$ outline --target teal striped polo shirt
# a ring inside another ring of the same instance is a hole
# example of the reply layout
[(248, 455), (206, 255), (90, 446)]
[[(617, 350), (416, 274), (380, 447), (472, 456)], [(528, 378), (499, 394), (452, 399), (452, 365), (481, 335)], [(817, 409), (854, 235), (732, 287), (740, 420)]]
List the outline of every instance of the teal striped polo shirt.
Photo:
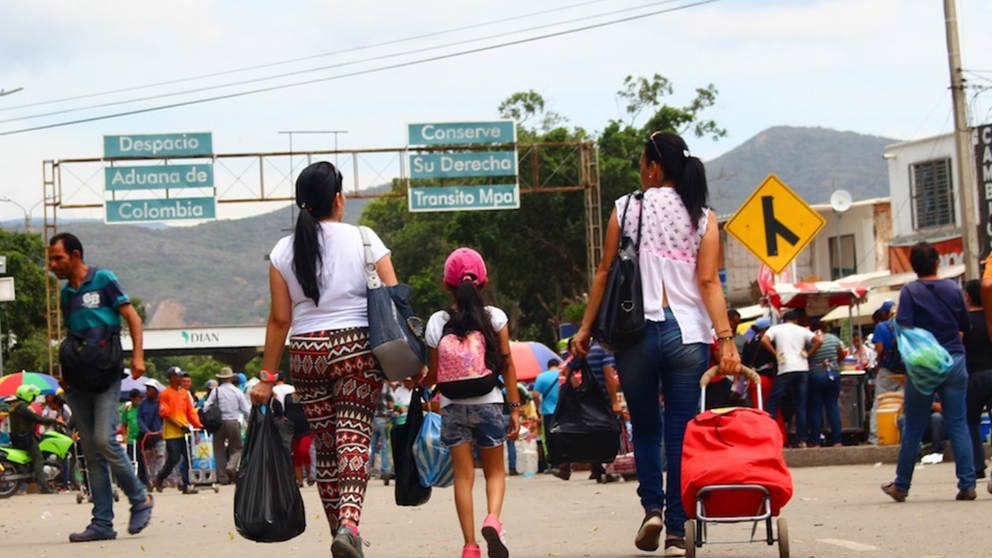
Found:
[(106, 339), (111, 333), (119, 333), (121, 329), (121, 316), (118, 310), (119, 305), (131, 302), (119, 283), (115, 274), (107, 269), (90, 266), (86, 275), (79, 287), (74, 288), (67, 284), (61, 289), (61, 303), (65, 322), (70, 331), (92, 341)]

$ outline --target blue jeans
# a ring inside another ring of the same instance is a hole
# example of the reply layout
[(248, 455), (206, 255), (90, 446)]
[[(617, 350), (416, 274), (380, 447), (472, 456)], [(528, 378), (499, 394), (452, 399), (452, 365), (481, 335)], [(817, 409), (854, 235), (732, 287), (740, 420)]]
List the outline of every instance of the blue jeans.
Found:
[(117, 409), (120, 391), (120, 381), (116, 381), (112, 386), (102, 393), (89, 393), (71, 389), (66, 391), (65, 398), (73, 413), (73, 418), (86, 459), (93, 505), (92, 524), (113, 529), (113, 491), (111, 480), (112, 473), (131, 504), (139, 504), (147, 499), (145, 488), (138, 480), (123, 447), (116, 440), (114, 427), (117, 420)]
[(388, 452), (388, 448), (389, 441), (386, 435), (387, 418), (383, 417), (374, 417), (373, 422), (373, 428), (370, 443), (371, 453), (369, 463), (371, 467), (375, 460), (376, 455), (380, 455), (380, 472), (385, 475), (391, 474), (391, 467)]
[[(506, 444), (507, 450), (507, 464), (509, 470), (516, 470), (517, 459), (516, 450), (514, 441), (507, 440)], [(505, 426), (508, 429), (510, 425), (510, 415), (503, 414)]]
[[(975, 464), (972, 451), (972, 445), (966, 421), (966, 395), (968, 383), (968, 377), (963, 354), (952, 354), (954, 361), (948, 377), (936, 390), (940, 397), (944, 419), (946, 434), (951, 443), (955, 459), (955, 470), (958, 481), (957, 486), (959, 490), (976, 487)], [(930, 418), (933, 396), (921, 394), (913, 385), (911, 376), (907, 374), (904, 404), (905, 426), (898, 456), (895, 485), (900, 490), (908, 492), (926, 424)]]
[[(684, 525), (687, 518), (681, 499), (681, 454), (685, 430), (688, 423), (699, 411), (700, 397), (699, 379), (708, 367), (709, 347), (704, 343), (683, 344), (679, 326), (670, 310), (665, 309), (665, 322), (648, 321), (643, 338), (633, 348), (616, 353), (616, 362), (631, 418), (635, 461), (638, 480), (638, 493), (642, 506), (646, 511), (662, 509), (666, 503), (665, 525), (667, 533), (684, 537)], [(668, 468), (665, 490), (662, 489), (662, 441)], [(659, 393), (664, 393), (664, 412), (659, 401)]]
[[(842, 426), (839, 408), (840, 376), (836, 370), (829, 373), (823, 367), (817, 367), (809, 374), (808, 387), (808, 416), (810, 431), (810, 442), (815, 445), (819, 445), (822, 432), (822, 420), (824, 407), (830, 425), (831, 435), (828, 445), (841, 443)], [(833, 379), (829, 378), (832, 373)]]
[(809, 373), (805, 371), (799, 372), (790, 372), (783, 374), (777, 374), (766, 407), (766, 411), (775, 420), (782, 400), (787, 392), (792, 394), (795, 410), (795, 424), (797, 437), (799, 442), (806, 442), (808, 437), (806, 428), (808, 387)]

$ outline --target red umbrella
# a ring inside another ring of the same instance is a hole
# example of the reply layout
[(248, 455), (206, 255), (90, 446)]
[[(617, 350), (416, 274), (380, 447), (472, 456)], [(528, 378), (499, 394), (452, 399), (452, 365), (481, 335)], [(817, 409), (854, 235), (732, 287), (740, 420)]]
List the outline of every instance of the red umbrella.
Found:
[(530, 341), (510, 341), (511, 356), (513, 360), (518, 381), (531, 381), (539, 374), (547, 369), (547, 362), (551, 359), (561, 360), (558, 354), (542, 343)]

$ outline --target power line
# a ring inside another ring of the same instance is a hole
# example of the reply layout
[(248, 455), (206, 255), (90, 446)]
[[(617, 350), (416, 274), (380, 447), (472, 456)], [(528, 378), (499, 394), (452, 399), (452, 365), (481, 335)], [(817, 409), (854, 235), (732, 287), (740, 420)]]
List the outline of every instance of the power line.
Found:
[(377, 61), (417, 54), (491, 40), (553, 27), (570, 24), (677, 2), (686, 0), (661, 0), (646, 4), (585, 16), (498, 33), (491, 35), (380, 55), (344, 62), (237, 81), (165, 93), (156, 94), (135, 98), (69, 108), (8, 118), (0, 120), (0, 124), (40, 118), (159, 99), (204, 92), (257, 83)]
[(0, 108), (0, 112), (59, 103), (151, 88), (217, 77), (332, 56), (435, 37), (488, 26), (581, 7), (610, 0), (587, 0), (577, 3), (473, 24), (381, 42), (355, 46), (327, 52), (220, 71), (134, 86), (125, 87), (116, 89), (18, 105)]
[(115, 113), (0, 132), (0, 136), (12, 135), (27, 132), (66, 126), (151, 112), (234, 98), (317, 83), (336, 80), (434, 62), (547, 39), (581, 32), (682, 10), (715, 2), (719, 0), (700, 0), (685, 5), (653, 11), (550, 33), (439, 55), (336, 75), (232, 93)]

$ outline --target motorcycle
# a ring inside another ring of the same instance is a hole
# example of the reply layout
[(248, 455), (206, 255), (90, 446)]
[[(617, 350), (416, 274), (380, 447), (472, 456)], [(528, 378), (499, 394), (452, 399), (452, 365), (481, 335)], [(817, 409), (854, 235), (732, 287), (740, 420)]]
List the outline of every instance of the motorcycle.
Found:
[(63, 477), (67, 463), (66, 458), (73, 459), (73, 455), (71, 451), (74, 441), (72, 437), (55, 429), (50, 429), (42, 434), (38, 444), (44, 461), (45, 479), (35, 479), (30, 455), (27, 451), (9, 446), (0, 446), (0, 498), (7, 498), (16, 493), (20, 482), (32, 482), (45, 483), (52, 488), (56, 488)]

